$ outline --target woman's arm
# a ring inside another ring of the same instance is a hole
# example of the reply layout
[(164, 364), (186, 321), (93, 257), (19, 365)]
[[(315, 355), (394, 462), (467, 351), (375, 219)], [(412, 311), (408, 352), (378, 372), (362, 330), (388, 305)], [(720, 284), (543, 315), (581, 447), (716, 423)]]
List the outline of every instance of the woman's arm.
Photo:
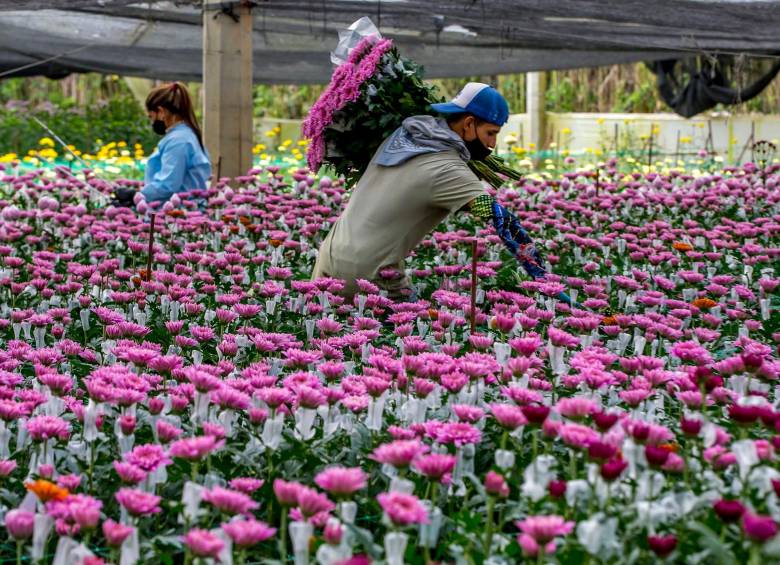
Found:
[(167, 201), (174, 194), (180, 191), (187, 168), (189, 146), (185, 143), (171, 143), (163, 148), (161, 156), (161, 168), (140, 192), (148, 202), (157, 201)]

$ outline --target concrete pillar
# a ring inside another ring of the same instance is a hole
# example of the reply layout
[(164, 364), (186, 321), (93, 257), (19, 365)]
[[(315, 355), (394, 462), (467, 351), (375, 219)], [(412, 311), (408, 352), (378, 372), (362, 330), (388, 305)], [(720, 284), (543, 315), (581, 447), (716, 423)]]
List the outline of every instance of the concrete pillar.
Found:
[(537, 151), (541, 150), (546, 145), (546, 118), (545, 105), (546, 83), (546, 74), (543, 72), (530, 72), (526, 74), (526, 106), (528, 117), (528, 129), (526, 137), (527, 143), (534, 143)]
[(252, 165), (253, 124), (252, 69), (252, 17), (250, 5), (242, 4), (233, 8), (233, 13), (237, 19), (219, 11), (220, 3), (213, 0), (204, 0), (203, 21), (203, 124), (205, 143), (216, 175), (219, 162), (220, 175), (230, 177), (246, 174)]

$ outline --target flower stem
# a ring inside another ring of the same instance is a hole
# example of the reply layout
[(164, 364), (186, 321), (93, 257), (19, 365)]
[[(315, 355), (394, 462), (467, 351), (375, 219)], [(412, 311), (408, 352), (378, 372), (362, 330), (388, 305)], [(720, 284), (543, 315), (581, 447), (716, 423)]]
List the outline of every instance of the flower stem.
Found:
[(96, 446), (94, 442), (90, 446), (90, 459), (88, 471), (88, 476), (89, 492), (92, 493), (93, 491), (93, 481), (95, 458)]
[(16, 540), (16, 565), (21, 565), (22, 561), (22, 555), (23, 547), (24, 543), (23, 540)]
[(751, 546), (750, 552), (749, 565), (761, 565), (760, 547), (758, 544), (754, 543)]
[(280, 530), (279, 548), (280, 560), (284, 564), (287, 560), (287, 519), (288, 521), (287, 509), (283, 507), (282, 510)]
[(486, 558), (490, 555), (490, 551), (492, 543), (493, 531), (493, 514), (495, 502), (495, 498), (489, 495), (487, 505), (487, 520), (486, 524), (485, 537), (483, 545), (484, 549), (484, 553)]

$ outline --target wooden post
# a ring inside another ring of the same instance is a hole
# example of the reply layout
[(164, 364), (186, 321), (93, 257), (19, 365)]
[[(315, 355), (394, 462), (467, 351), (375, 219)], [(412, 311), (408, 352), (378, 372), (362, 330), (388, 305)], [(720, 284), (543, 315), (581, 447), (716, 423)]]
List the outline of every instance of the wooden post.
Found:
[(146, 281), (150, 281), (151, 277), (151, 273), (153, 256), (153, 251), (155, 232), (155, 227), (156, 213), (151, 214), (150, 223), (149, 241), (148, 252), (147, 264)]
[(615, 156), (617, 159), (619, 152), (619, 127), (618, 123), (614, 123), (614, 148)]
[(546, 76), (544, 72), (532, 72), (526, 74), (526, 106), (529, 119), (529, 143), (535, 143), (537, 154), (535, 160), (538, 163), (541, 157), (540, 153), (546, 141), (546, 115), (545, 106)]
[(597, 165), (595, 171), (595, 194), (598, 199), (599, 194), (600, 182), (600, 174), (601, 170), (600, 166)]
[(470, 330), (472, 336), (475, 333), (476, 321), (476, 298), (477, 276), (477, 240), (476, 236), (472, 242), (472, 256), (471, 289), (471, 299), (470, 322)]
[(245, 174), (252, 166), (253, 121), (252, 72), (252, 17), (250, 4), (243, 1), (226, 12), (221, 9), (223, 3), (212, 0), (205, 0), (203, 14), (203, 80), (204, 136), (206, 146), (211, 156), (223, 156), (222, 173), (229, 178)]
[(679, 129), (677, 130), (676, 139), (675, 160), (675, 166), (677, 166), (679, 160), (680, 150), (680, 141), (681, 133)]
[(755, 122), (751, 120), (751, 133), (750, 137), (751, 157), (751, 162), (755, 163), (755, 154), (754, 150), (755, 138)]
[(653, 145), (654, 131), (654, 125), (652, 122), (651, 124), (649, 141), (648, 154), (648, 167), (652, 166)]

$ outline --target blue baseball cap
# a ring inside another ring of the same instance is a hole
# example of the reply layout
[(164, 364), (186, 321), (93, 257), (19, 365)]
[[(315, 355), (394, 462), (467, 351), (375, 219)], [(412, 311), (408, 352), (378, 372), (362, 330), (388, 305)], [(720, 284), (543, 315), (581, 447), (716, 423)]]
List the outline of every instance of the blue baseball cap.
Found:
[(468, 82), (451, 102), (431, 104), (434, 110), (443, 114), (451, 114), (468, 112), (481, 119), (493, 124), (502, 126), (507, 122), (509, 115), (509, 107), (503, 96), (494, 88), (487, 84), (475, 82)]

